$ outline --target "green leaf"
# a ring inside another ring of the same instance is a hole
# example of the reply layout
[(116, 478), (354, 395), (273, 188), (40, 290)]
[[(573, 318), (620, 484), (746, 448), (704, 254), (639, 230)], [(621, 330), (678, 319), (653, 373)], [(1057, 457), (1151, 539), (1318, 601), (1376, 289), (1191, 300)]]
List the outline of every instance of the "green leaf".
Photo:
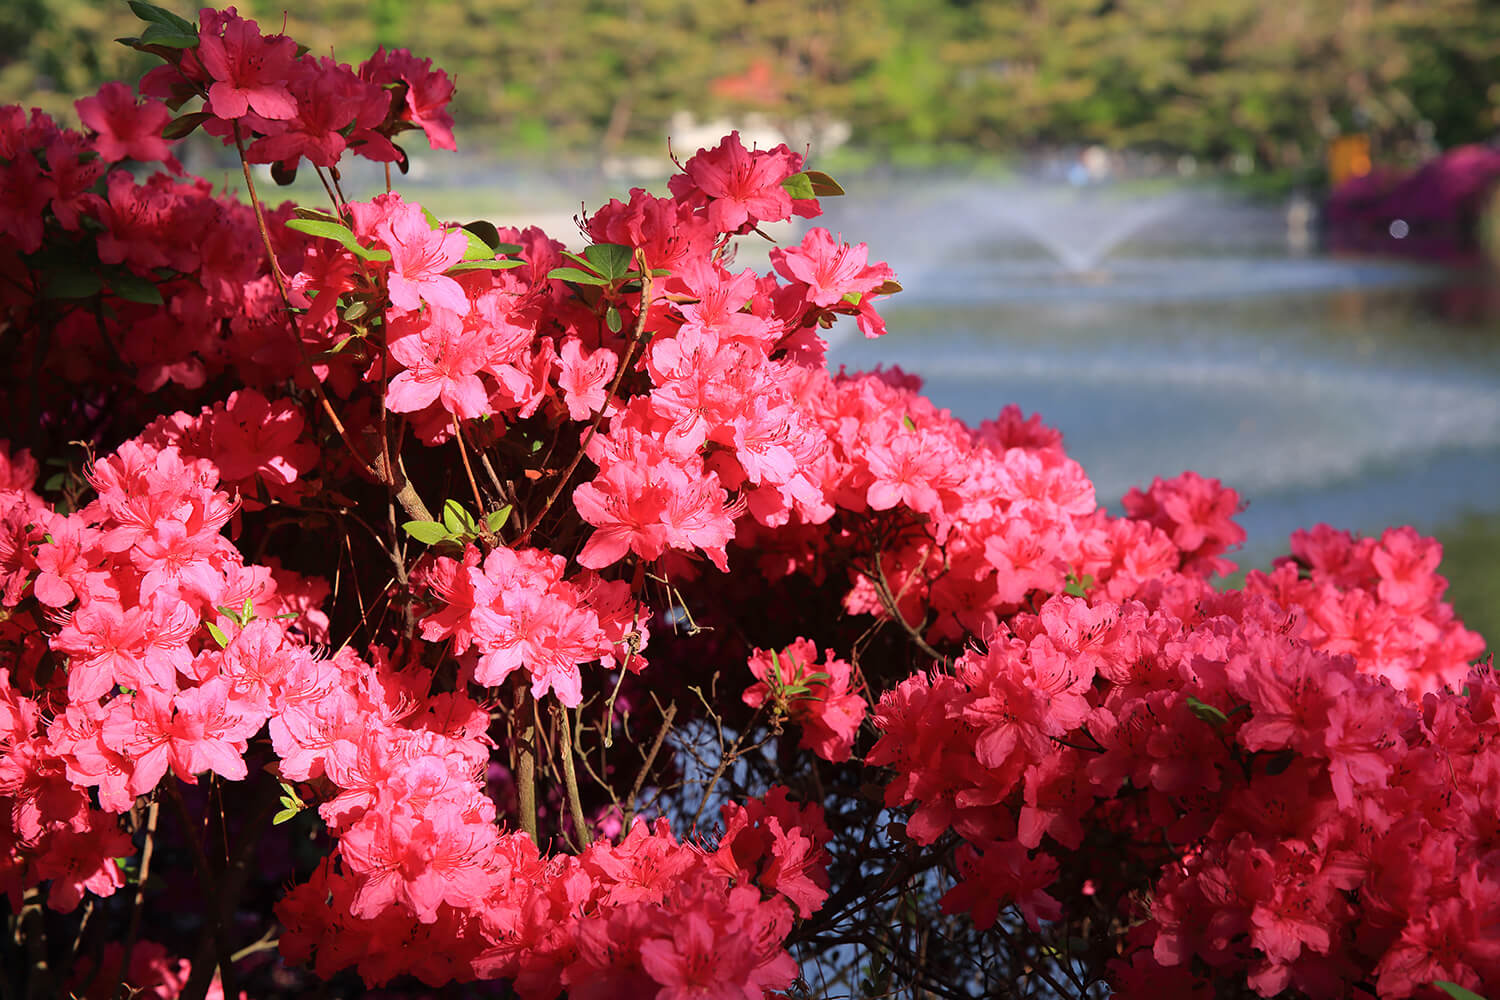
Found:
[(241, 624), (247, 623), (253, 620), (255, 616), (251, 598), (247, 596), (242, 607), (242, 613)]
[(506, 259), (484, 259), (482, 260), (466, 260), (450, 267), (446, 273), (450, 274), (460, 272), (487, 269), (510, 269), (525, 266), (525, 261)]
[(568, 267), (559, 267), (551, 270), (546, 277), (550, 279), (558, 279), (580, 284), (603, 286), (610, 285), (609, 280), (576, 268)]
[(1455, 1000), (1486, 1000), (1481, 995), (1457, 984), (1447, 981), (1437, 981), (1432, 984), (1442, 990)]
[(448, 538), (450, 534), (443, 525), (433, 521), (409, 521), (402, 525), (404, 531), (415, 540), (423, 544), (430, 545), (435, 544)]
[(95, 271), (56, 271), (49, 277), (43, 292), (43, 298), (69, 300), (87, 298), (98, 293), (104, 287), (100, 277)]
[(336, 224), (342, 224), (338, 217), (325, 211), (298, 206), (293, 209), (294, 218), (300, 219), (321, 221)]
[(281, 825), (289, 821), (297, 816), (301, 812), (301, 808), (285, 808), (277, 812), (273, 817), (273, 825)]
[(630, 273), (633, 255), (633, 250), (629, 247), (616, 244), (603, 243), (592, 245), (585, 249), (584, 254), (590, 264), (599, 274), (612, 281), (621, 278)]
[(1221, 710), (1205, 703), (1190, 695), (1187, 699), (1188, 706), (1193, 715), (1203, 721), (1213, 725), (1223, 725), (1229, 722), (1228, 716)]
[(904, 414), (902, 418), (903, 426), (909, 431), (915, 431), (917, 427), (916, 423), (909, 414)]
[(139, 19), (184, 33), (197, 34), (197, 28), (194, 23), (170, 11), (144, 0), (127, 0), (127, 4)]
[(357, 300), (343, 310), (343, 318), (347, 321), (352, 322), (365, 316), (369, 308), (368, 302), (364, 300)]
[(1067, 595), (1080, 598), (1087, 597), (1087, 591), (1095, 585), (1095, 578), (1089, 573), (1080, 578), (1070, 572), (1067, 576), (1064, 591)]
[(156, 45), (168, 48), (183, 49), (195, 47), (199, 44), (199, 38), (196, 32), (186, 32), (160, 24), (150, 24), (140, 36), (140, 42), (144, 45)]
[(476, 522), (459, 501), (450, 499), (445, 501), (442, 516), (443, 525), (448, 531), (450, 535), (473, 534), (476, 527)]
[(444, 228), (440, 220), (429, 210), (425, 207), (422, 207), (423, 214), (431, 229), (436, 230), (441, 230)]
[(618, 309), (612, 305), (606, 311), (605, 319), (610, 332), (619, 333), (622, 327), (622, 319)]
[(162, 138), (168, 140), (177, 140), (189, 135), (205, 122), (214, 118), (210, 112), (199, 111), (182, 115), (168, 123), (163, 128), (161, 134)]
[(145, 304), (160, 305), (164, 302), (158, 287), (149, 280), (128, 272), (122, 272), (109, 277), (108, 284), (111, 291), (120, 298), (128, 301)]
[(286, 227), (294, 231), (317, 237), (335, 240), (347, 249), (364, 259), (384, 261), (390, 259), (390, 253), (384, 250), (367, 248), (358, 243), (352, 230), (340, 223), (314, 219), (295, 218), (286, 222)]
[(843, 301), (853, 306), (858, 307), (863, 298), (862, 293), (856, 292), (848, 292), (843, 297)]
[(483, 242), (490, 252), (485, 256), (513, 254), (522, 252), (523, 248), (519, 245), (501, 242), (497, 228), (491, 223), (484, 220), (476, 220), (465, 224), (462, 228)]
[(463, 261), (489, 260), (494, 258), (496, 252), (488, 243), (477, 234), (468, 228), (461, 230), (467, 238), (468, 244), (463, 255)]
[(491, 223), (485, 220), (477, 220), (464, 224), (463, 228), (468, 232), (482, 241), (491, 252), (498, 252), (501, 245), (497, 228)]
[(221, 649), (227, 647), (229, 640), (223, 631), (214, 622), (205, 622), (206, 626), (210, 634)]
[(351, 229), (339, 222), (308, 218), (294, 218), (286, 223), (287, 228), (317, 237), (333, 239), (347, 246), (359, 245)]
[(846, 193), (840, 184), (827, 174), (820, 171), (806, 171), (803, 175), (808, 179), (814, 196), (821, 197), (841, 196)]
[(811, 199), (815, 197), (815, 192), (813, 184), (809, 176), (805, 173), (796, 173), (782, 181), (782, 186), (792, 199)]
[(370, 261), (383, 262), (391, 260), (391, 254), (387, 251), (383, 249), (365, 247), (356, 243), (355, 245), (349, 248), (355, 255)]
[(489, 513), (485, 519), (485, 524), (488, 530), (493, 533), (499, 531), (507, 521), (512, 511), (511, 505), (506, 505), (498, 509)]

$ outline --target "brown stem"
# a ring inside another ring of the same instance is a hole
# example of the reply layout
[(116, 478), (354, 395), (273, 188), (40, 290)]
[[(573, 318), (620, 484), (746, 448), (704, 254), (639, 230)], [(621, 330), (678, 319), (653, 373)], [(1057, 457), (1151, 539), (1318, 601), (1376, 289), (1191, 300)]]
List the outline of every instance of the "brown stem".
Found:
[(58, 995), (57, 986), (48, 959), (45, 924), (45, 911), (40, 890), (33, 887), (25, 892), (17, 933), (26, 948), (30, 966), (27, 978), (27, 1000), (44, 1000)]
[(627, 800), (630, 807), (625, 817), (624, 824), (627, 830), (636, 810), (636, 801), (654, 762), (672, 725), (676, 712), (676, 704), (672, 701), (663, 713), (662, 723), (636, 777)]
[[(212, 984), (215, 966), (217, 966), (224, 995), (231, 998), (238, 995), (233, 967), (235, 951), (230, 945), (233, 918), (250, 873), (255, 852), (276, 808), (278, 784), (264, 776), (257, 784), (254, 801), (248, 811), (249, 819), (240, 833), (239, 843), (218, 879), (203, 885), (205, 896), (215, 901), (210, 919), (214, 933), (201, 940), (196, 958), (192, 964), (190, 976), (180, 995), (183, 1000), (203, 1000)], [(202, 852), (190, 830), (189, 838), (201, 857)], [(178, 796), (177, 802), (185, 821), (188, 815)]]
[(535, 843), (539, 843), (536, 801), (536, 752), (535, 745), (536, 731), (532, 701), (532, 696), (523, 676), (517, 674), (513, 684), (517, 692), (514, 708), (515, 717), (520, 726), (520, 737), (516, 744), (517, 762), (516, 777), (520, 827)]
[(146, 883), (149, 877), (154, 847), (154, 839), (159, 811), (159, 800), (153, 800), (149, 806), (146, 821), (146, 829), (136, 890), (132, 904), (132, 911), (124, 944), (120, 968), (112, 995), (118, 1000), (122, 998), (128, 988), (126, 982), (133, 950), (138, 937), (143, 909)]
[(589, 827), (583, 812), (575, 769), (570, 719), (567, 708), (558, 703), (553, 705), (553, 717), (557, 720), (561, 743), (560, 752), (568, 805), (579, 849), (587, 847), (591, 841)]
[(334, 209), (334, 214), (342, 219), (343, 211), (333, 189), (329, 184), (320, 167), (315, 166), (314, 169), (321, 183), (329, 197)]
[[(320, 381), (312, 371), (312, 365), (297, 329), (296, 319), (287, 288), (272, 245), (261, 202), (255, 187), (238, 121), (234, 125), (234, 136), (243, 172), (272, 275), (285, 307), (289, 322), (289, 332), (296, 343), (304, 365), (312, 375), (311, 382), (320, 405), (353, 458), (366, 475), (383, 485), (396, 488), (396, 499), (414, 520), (433, 520), (430, 513), (412, 487), (392, 469), (382, 420), (382, 453), (375, 463), (367, 460), (333, 407)], [(336, 172), (332, 179), (341, 199), (342, 195)]]
[(453, 425), (455, 437), (462, 461), (476, 505), (477, 514), (480, 524), (479, 532), (481, 540), (492, 546), (494, 541), (493, 536), (484, 522), (485, 514), (485, 504), (481, 494), (463, 441), (460, 422), (457, 415), (453, 415)]
[(902, 628), (921, 650), (940, 662), (946, 662), (947, 658), (927, 643), (919, 630), (906, 621), (899, 609), (898, 603), (899, 597), (892, 594), (888, 580), (882, 568), (878, 544), (873, 554), (876, 576), (872, 582), (879, 598), (886, 611)]
[(282, 272), (271, 241), (261, 202), (258, 196), (249, 162), (246, 157), (245, 148), (239, 121), (234, 121), (233, 126), (233, 134), (248, 192), (267, 255), (272, 278), (284, 302), (290, 311), (290, 299)]
[(421, 521), (435, 521), (434, 517), (420, 498), (415, 489), (404, 475), (400, 476), (401, 484), (395, 493), (394, 497), (411, 519)]

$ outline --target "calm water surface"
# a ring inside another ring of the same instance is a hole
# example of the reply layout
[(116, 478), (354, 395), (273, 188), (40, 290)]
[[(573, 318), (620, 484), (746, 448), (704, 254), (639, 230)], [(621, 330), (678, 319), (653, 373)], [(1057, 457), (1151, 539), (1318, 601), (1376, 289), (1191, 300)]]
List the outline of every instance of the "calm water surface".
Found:
[[(836, 328), (830, 364), (864, 368), (893, 363), (924, 377), (927, 395), (965, 421), (978, 423), (1012, 401), (1062, 430), (1068, 451), (1092, 475), (1101, 501), (1115, 509), (1128, 488), (1191, 469), (1236, 487), (1247, 505), (1240, 519), (1249, 534), (1243, 561), (1260, 565), (1284, 550), (1289, 532), (1321, 521), (1367, 534), (1406, 522), (1434, 534), (1470, 515), (1500, 516), (1500, 324), (1476, 308), (1477, 279), (1393, 262), (1335, 260), (1289, 252), (1282, 212), (1198, 194), (1107, 195), (966, 186), (916, 200), (894, 195), (876, 212), (845, 202), (819, 222), (871, 245), (873, 256), (889, 259), (906, 289), (884, 308), (891, 334), (867, 343), (850, 324)], [(1031, 232), (1051, 219), (1056, 231), (1044, 242)]]

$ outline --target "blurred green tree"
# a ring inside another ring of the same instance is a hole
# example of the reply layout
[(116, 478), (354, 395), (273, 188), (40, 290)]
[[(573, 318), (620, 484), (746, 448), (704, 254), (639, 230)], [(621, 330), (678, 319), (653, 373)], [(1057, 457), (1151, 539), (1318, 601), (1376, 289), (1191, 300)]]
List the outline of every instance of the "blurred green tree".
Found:
[[(980, 150), (1086, 143), (1190, 153), (1213, 160), (1245, 155), (1264, 166), (1293, 170), (1317, 166), (1330, 137), (1352, 131), (1369, 133), (1384, 158), (1415, 157), (1433, 147), (1487, 139), (1500, 125), (1500, 5), (1490, 0), (1048, 0), (550, 0), (476, 0), (416, 7), (403, 0), (304, 0), (289, 12), (283, 0), (241, 0), (240, 9), (272, 27), (284, 23), (314, 48), (357, 62), (379, 45), (411, 47), (457, 77), (456, 116), (511, 148), (537, 151), (658, 149), (675, 110), (704, 115), (761, 112), (784, 128), (848, 122), (858, 144), (874, 150), (961, 145)], [(108, 40), (135, 30), (132, 16), (119, 0), (12, 0), (0, 9), (0, 100), (24, 102), (68, 118), (72, 101), (106, 80), (130, 74), (138, 56)]]

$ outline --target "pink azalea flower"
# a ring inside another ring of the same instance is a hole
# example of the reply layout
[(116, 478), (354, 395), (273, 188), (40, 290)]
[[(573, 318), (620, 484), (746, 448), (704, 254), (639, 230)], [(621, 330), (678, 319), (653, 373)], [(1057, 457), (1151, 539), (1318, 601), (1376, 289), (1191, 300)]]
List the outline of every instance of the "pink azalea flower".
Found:
[(231, 8), (221, 14), (206, 8), (201, 17), (197, 55), (212, 82), (209, 88), (208, 111), (226, 121), (242, 118), (251, 112), (270, 120), (290, 120), (297, 112), (297, 105), (286, 84), (296, 57), (296, 43), (284, 35), (262, 36), (256, 22), (239, 17)]

